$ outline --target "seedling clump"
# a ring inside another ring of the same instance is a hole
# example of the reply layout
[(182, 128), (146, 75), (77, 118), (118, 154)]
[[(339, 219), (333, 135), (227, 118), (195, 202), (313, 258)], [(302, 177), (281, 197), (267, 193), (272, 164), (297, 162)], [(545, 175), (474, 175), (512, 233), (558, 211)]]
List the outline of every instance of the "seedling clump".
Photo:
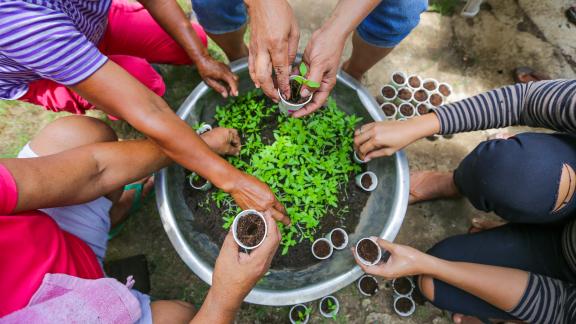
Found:
[(337, 306), (335, 300), (331, 297), (328, 298), (325, 298), (320, 306), (322, 311), (325, 313), (323, 314), (330, 314), (333, 316), (331, 317), (336, 317), (337, 313), (331, 314), (337, 310)]

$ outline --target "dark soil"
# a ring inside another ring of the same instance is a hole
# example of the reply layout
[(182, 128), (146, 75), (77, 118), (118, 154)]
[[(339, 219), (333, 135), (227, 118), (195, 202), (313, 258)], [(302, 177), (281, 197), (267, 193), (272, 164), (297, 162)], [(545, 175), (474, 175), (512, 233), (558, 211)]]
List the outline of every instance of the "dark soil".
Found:
[(382, 88), (382, 94), (385, 98), (389, 99), (393, 99), (395, 95), (395, 90), (393, 87), (389, 86), (386, 86)]
[(419, 102), (424, 102), (428, 99), (428, 95), (426, 91), (422, 89), (420, 89), (414, 93), (414, 99)]
[(372, 183), (372, 179), (369, 174), (364, 174), (361, 179), (361, 183), (363, 187), (367, 189), (371, 187)]
[(412, 92), (408, 89), (404, 88), (398, 91), (398, 97), (403, 100), (409, 100), (411, 98), (412, 94)]
[(433, 91), (436, 89), (436, 84), (434, 82), (430, 81), (426, 82), (424, 82), (423, 86), (426, 90)]
[(419, 104), (417, 107), (417, 110), (420, 115), (424, 115), (430, 113), (430, 111), (427, 105), (423, 104)]
[(306, 313), (306, 309), (302, 306), (297, 306), (299, 307), (295, 307), (290, 314), (291, 319), (295, 322), (301, 321), (300, 316), (299, 318), (299, 313), (302, 313), (305, 319), (306, 316), (304, 314)]
[(206, 184), (207, 180), (199, 176), (195, 176), (192, 180), (192, 183), (194, 186), (199, 188)]
[(394, 288), (399, 294), (403, 294), (404, 295), (410, 293), (411, 289), (413, 288), (411, 283), (408, 278), (404, 277), (399, 277), (401, 278), (397, 278), (394, 282)]
[(391, 117), (395, 115), (396, 111), (396, 109), (394, 105), (389, 103), (383, 105), (382, 108), (383, 111), (386, 116)]
[(412, 77), (410, 77), (408, 82), (411, 87), (416, 88), (420, 87), (421, 86), (421, 82), (420, 79), (414, 76)]
[(331, 300), (334, 306), (336, 304), (334, 300), (331, 298), (327, 298), (326, 300), (325, 298), (320, 307), (322, 311), (326, 314), (330, 314), (333, 310), (331, 310), (329, 305), (328, 300)]
[[(325, 216), (320, 219), (316, 237), (322, 237), (328, 234), (332, 229), (337, 227), (354, 230), (358, 223), (360, 215), (370, 195), (356, 186), (354, 174), (350, 174), (349, 182), (342, 186), (338, 199), (338, 208), (327, 208)], [(223, 226), (224, 222), (221, 216), (226, 212), (227, 206), (218, 207), (212, 200), (205, 208), (198, 206), (210, 195), (218, 189), (214, 187), (207, 191), (201, 191), (195, 190), (188, 185), (183, 185), (183, 193), (187, 205), (195, 216), (191, 221), (191, 225), (196, 231), (206, 234), (216, 245), (221, 246), (227, 233)], [(276, 270), (291, 269), (296, 270), (306, 268), (319, 262), (310, 252), (312, 244), (309, 240), (304, 240), (291, 248), (286, 255), (281, 255), (280, 247), (272, 262), (271, 268)], [(279, 111), (262, 120), (263, 129), (261, 137), (264, 144), (268, 145), (274, 142), (273, 132), (278, 126)], [(337, 216), (339, 211), (348, 205), (348, 212)]]
[(300, 84), (293, 80), (290, 80), (290, 87), (291, 93), (290, 91), (291, 96), (289, 100), (287, 100), (289, 103), (294, 104), (299, 104), (303, 103), (307, 101), (309, 97), (306, 97), (302, 98), (299, 91), (301, 88)]
[(399, 107), (399, 111), (400, 111), (402, 115), (407, 116), (412, 116), (414, 112), (414, 109), (411, 105), (407, 104), (403, 104)]
[(375, 262), (377, 260), (379, 247), (376, 243), (368, 239), (361, 241), (357, 248), (357, 254), (365, 260), (371, 263)]
[(332, 232), (330, 239), (332, 243), (335, 247), (341, 247), (345, 242), (345, 238), (344, 234), (340, 231), (336, 231)]
[(439, 87), (439, 92), (446, 97), (450, 95), (451, 95), (451, 91), (450, 91), (449, 87), (443, 84), (442, 83)]
[(257, 215), (253, 214), (249, 214), (242, 217), (238, 220), (237, 229), (237, 237), (239, 241), (243, 244), (248, 247), (253, 247), (257, 245), (264, 239), (265, 233), (265, 224), (263, 220)]
[(361, 279), (360, 284), (362, 291), (370, 295), (375, 295), (379, 288), (376, 280), (370, 277), (365, 277)]
[(405, 80), (405, 79), (402, 75), (398, 74), (394, 74), (392, 78), (394, 82), (396, 82), (398, 84), (404, 84)]
[(396, 308), (399, 312), (404, 313), (406, 313), (410, 311), (413, 305), (411, 300), (405, 297), (400, 297), (396, 302)]
[(441, 96), (438, 94), (432, 94), (430, 97), (430, 102), (433, 106), (437, 107), (441, 105), (443, 100)]
[(314, 252), (318, 257), (322, 258), (328, 256), (330, 252), (330, 246), (328, 242), (323, 240), (319, 241), (314, 245)]

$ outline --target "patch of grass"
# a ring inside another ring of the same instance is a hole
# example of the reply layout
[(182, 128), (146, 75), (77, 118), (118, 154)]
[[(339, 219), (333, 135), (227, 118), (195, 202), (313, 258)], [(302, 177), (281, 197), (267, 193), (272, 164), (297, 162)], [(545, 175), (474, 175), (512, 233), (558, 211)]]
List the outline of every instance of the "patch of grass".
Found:
[(436, 12), (441, 14), (442, 15), (446, 16), (450, 16), (454, 14), (461, 1), (459, 0), (431, 0), (429, 6), (428, 10), (432, 12)]

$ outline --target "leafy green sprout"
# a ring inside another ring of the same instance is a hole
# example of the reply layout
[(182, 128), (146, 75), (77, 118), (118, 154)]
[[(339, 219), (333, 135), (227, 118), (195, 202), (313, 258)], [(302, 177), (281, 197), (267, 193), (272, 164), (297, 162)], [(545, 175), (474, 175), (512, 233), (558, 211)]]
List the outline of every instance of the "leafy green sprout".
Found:
[(337, 308), (336, 303), (332, 301), (334, 299), (330, 298), (328, 298), (326, 299), (328, 306), (329, 314), (330, 314), (334, 313), (331, 317), (335, 319), (337, 315), (335, 312)]
[(308, 317), (311, 312), (311, 309), (307, 307), (303, 307), (306, 309), (304, 312), (300, 311), (298, 311), (298, 315), (299, 321), (296, 321), (296, 323), (303, 323), (306, 319), (307, 315)]
[(320, 87), (320, 83), (315, 81), (309, 80), (305, 78), (308, 72), (308, 68), (304, 62), (302, 62), (299, 67), (299, 69), (300, 75), (296, 75), (292, 78), (298, 85), (297, 91), (294, 93), (299, 94), (303, 85), (307, 86), (308, 88), (315, 89)]

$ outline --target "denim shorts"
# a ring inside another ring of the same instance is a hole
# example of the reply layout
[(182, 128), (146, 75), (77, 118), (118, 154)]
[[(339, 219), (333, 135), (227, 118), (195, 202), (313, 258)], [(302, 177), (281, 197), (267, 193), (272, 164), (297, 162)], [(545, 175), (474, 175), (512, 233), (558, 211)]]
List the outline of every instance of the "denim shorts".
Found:
[[(358, 35), (365, 41), (374, 46), (388, 48), (396, 46), (418, 25), (421, 13), (427, 9), (428, 0), (383, 0), (361, 23), (357, 29)], [(193, 9), (199, 22), (208, 33), (215, 34), (222, 34), (235, 31), (244, 26), (247, 20), (246, 10), (242, 0), (191, 0)]]

